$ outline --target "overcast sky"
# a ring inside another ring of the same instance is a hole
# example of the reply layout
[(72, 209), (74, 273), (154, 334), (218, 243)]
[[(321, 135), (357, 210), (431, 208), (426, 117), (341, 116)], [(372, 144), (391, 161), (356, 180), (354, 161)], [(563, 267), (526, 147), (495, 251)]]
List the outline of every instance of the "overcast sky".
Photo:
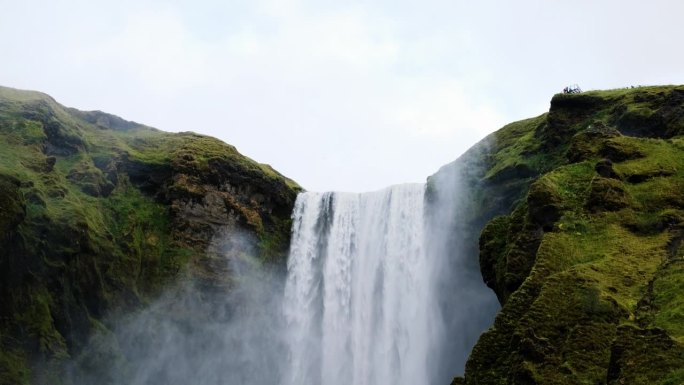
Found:
[(508, 122), (545, 113), (552, 95), (573, 82), (588, 90), (638, 85), (684, 83), (684, 22), (684, 2), (677, 0), (462, 1), (216, 0), (158, 1), (0, 0), (0, 85), (46, 92), (63, 104), (83, 110), (101, 110), (168, 131), (192, 131), (218, 137), (259, 162), (267, 163), (310, 190), (367, 191), (402, 182), (420, 182), (485, 136)]

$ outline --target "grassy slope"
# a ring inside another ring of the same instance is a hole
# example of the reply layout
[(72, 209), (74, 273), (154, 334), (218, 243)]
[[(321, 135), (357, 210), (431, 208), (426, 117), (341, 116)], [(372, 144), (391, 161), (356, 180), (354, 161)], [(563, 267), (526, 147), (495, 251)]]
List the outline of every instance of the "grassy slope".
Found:
[(637, 89), (588, 92), (580, 95), (555, 95), (549, 114), (506, 126), (489, 138), (484, 154), (489, 164), (478, 182), (484, 197), (502, 199), (483, 199), (479, 214), (490, 218), (497, 213), (505, 213), (490, 220), (481, 234), (481, 267), (485, 279), (504, 305), (492, 328), (480, 338), (466, 367), (465, 384), (678, 384), (684, 381), (684, 251), (680, 247), (684, 226), (684, 87), (646, 87)]
[[(91, 332), (104, 326), (99, 322), (108, 312), (135, 307), (157, 294), (163, 286), (174, 280), (190, 260), (206, 252), (175, 236), (169, 196), (201, 197), (203, 185), (219, 183), (226, 174), (268, 190), (269, 186), (280, 186), (272, 193), (286, 195), (276, 198), (285, 201), (292, 200), (298, 185), (271, 169), (239, 154), (234, 147), (212, 138), (190, 133), (170, 134), (98, 112), (82, 112), (65, 108), (45, 94), (0, 87), (0, 227), (3, 237), (0, 242), (0, 384), (20, 384), (29, 380), (31, 362), (58, 362), (76, 351)], [(266, 259), (278, 258), (287, 239), (289, 212), (283, 219), (264, 215), (256, 203), (231, 198), (232, 207), (261, 241), (260, 256)], [(167, 180), (154, 180), (157, 173), (159, 178), (178, 175), (173, 185)]]

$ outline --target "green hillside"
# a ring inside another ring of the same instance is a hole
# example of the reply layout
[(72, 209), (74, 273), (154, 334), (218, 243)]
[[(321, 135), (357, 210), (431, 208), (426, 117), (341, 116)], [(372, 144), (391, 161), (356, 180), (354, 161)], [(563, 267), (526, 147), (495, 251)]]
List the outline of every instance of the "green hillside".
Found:
[[(216, 139), (189, 132), (174, 134), (164, 132), (97, 111), (85, 112), (63, 107), (45, 94), (0, 87), (0, 384), (19, 384), (40, 379), (53, 383), (59, 364), (80, 351), (93, 331), (106, 330), (106, 316), (141, 307), (160, 293), (161, 289), (185, 277), (197, 280), (208, 287), (220, 288), (232, 285), (224, 258), (240, 258), (259, 263), (283, 262), (288, 247), (291, 210), (299, 187), (266, 165), (260, 164), (239, 154), (235, 148)], [(216, 235), (239, 233), (250, 241), (237, 244)]]
[(474, 217), (489, 220), (480, 234), (480, 260), (484, 281), (494, 289), (503, 306), (492, 328), (480, 338), (467, 364), (465, 377), (455, 379), (453, 384), (684, 384), (684, 249), (681, 245), (684, 230), (684, 87), (667, 86), (555, 95), (547, 115), (507, 125), (463, 158), (478, 158), (485, 164), (484, 171), (470, 179), (480, 192)]

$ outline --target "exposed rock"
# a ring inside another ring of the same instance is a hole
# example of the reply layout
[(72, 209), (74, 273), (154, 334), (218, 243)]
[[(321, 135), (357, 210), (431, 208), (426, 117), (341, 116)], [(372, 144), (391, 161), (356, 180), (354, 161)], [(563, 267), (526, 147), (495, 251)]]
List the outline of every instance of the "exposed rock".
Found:
[(553, 227), (560, 217), (563, 209), (563, 202), (555, 185), (547, 179), (541, 179), (538, 180), (530, 186), (527, 200), (530, 219), (536, 224), (542, 227), (543, 230), (550, 231)]
[(7, 245), (16, 234), (16, 228), (23, 220), (25, 216), (25, 205), (20, 190), (21, 183), (18, 179), (8, 176), (0, 174), (0, 206), (3, 210), (0, 210), (0, 254), (5, 254), (7, 251)]
[(593, 212), (606, 211), (616, 211), (629, 206), (631, 200), (628, 193), (621, 182), (614, 179), (602, 178), (597, 178), (592, 181), (590, 188), (590, 193), (586, 203), (586, 208)]
[(495, 218), (486, 225), (482, 231), (480, 238), (480, 266), (485, 283), (494, 290), (501, 304), (505, 304), (511, 294), (517, 290), (526, 278), (535, 262), (537, 249), (544, 231), (541, 226), (527, 219), (528, 205), (521, 204), (510, 216), (503, 216)]
[(621, 179), (617, 172), (613, 168), (613, 162), (609, 159), (602, 159), (596, 163), (594, 168), (598, 175), (604, 178)]
[(626, 175), (627, 182), (635, 184), (644, 182), (653, 178), (660, 177), (666, 177), (671, 176), (676, 174), (676, 170), (661, 168), (656, 169), (647, 170), (640, 172), (630, 173)]
[(504, 168), (499, 171), (493, 175), (489, 178), (491, 182), (498, 183), (503, 182), (514, 179), (515, 180), (529, 178), (537, 176), (537, 173), (527, 165), (523, 164), (516, 164)]
[(610, 361), (607, 370), (606, 380), (608, 385), (627, 384), (679, 383), (675, 379), (682, 378), (673, 373), (681, 370), (681, 358), (684, 353), (684, 348), (670, 337), (665, 330), (657, 328), (642, 329), (627, 325), (621, 325), (618, 330), (615, 342), (611, 348)]
[(141, 128), (145, 127), (144, 126), (135, 122), (125, 120), (117, 116), (100, 111), (81, 111), (71, 108), (66, 109), (74, 115), (103, 129), (120, 130), (131, 130)]
[(570, 144), (567, 151), (566, 156), (569, 162), (573, 163), (591, 159), (599, 156), (601, 146), (609, 139), (621, 136), (620, 132), (600, 121), (590, 125), (587, 129), (576, 134), (570, 139)]
[(598, 153), (604, 157), (615, 162), (620, 162), (644, 157), (644, 155), (637, 146), (623, 141), (612, 141), (608, 140), (603, 142)]
[(46, 162), (45, 171), (47, 172), (51, 172), (54, 168), (54, 166), (56, 162), (56, 157), (52, 156), (48, 156), (47, 158), (46, 156)]

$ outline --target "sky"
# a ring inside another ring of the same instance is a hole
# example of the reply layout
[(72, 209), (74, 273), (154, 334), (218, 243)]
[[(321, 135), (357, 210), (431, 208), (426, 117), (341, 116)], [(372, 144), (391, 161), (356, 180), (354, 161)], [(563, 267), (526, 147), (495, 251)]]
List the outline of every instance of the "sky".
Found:
[(479, 140), (509, 122), (547, 112), (551, 96), (574, 82), (586, 90), (643, 85), (684, 83), (684, 53), (682, 49), (684, 2), (677, 0), (567, 0), (393, 1), (267, 0), (90, 1), (80, 0), (0, 0), (0, 85), (46, 92), (65, 105), (83, 110), (100, 110), (167, 131), (192, 131), (212, 136), (236, 146), (241, 153), (271, 166), (311, 191), (368, 191), (403, 182), (422, 182), (446, 163), (451, 162)]

